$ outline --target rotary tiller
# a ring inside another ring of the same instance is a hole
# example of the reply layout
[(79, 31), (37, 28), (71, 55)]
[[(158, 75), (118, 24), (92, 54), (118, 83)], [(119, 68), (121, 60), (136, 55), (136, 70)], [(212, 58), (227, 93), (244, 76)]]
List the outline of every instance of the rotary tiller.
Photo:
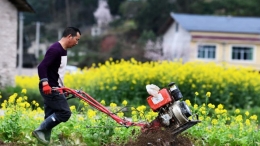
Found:
[(180, 133), (200, 122), (197, 115), (192, 115), (191, 111), (185, 102), (181, 100), (183, 97), (178, 87), (172, 81), (167, 88), (160, 89), (157, 96), (150, 96), (146, 99), (150, 107), (153, 111), (158, 113), (158, 115), (151, 123), (145, 122), (134, 122), (130, 121), (125, 118), (121, 118), (97, 101), (92, 97), (88, 94), (83, 91), (63, 87), (55, 89), (62, 93), (69, 95), (71, 94), (72, 96), (67, 98), (67, 99), (76, 97), (86, 102), (93, 107), (109, 116), (119, 124), (125, 127), (136, 126), (141, 127), (142, 131), (146, 131), (150, 129), (154, 129), (158, 128), (163, 127), (170, 129), (173, 136), (175, 136)]

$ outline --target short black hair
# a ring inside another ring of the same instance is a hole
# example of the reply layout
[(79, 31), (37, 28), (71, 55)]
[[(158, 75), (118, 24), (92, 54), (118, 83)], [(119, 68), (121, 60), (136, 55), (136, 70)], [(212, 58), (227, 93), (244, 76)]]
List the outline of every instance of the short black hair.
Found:
[(77, 35), (77, 31), (81, 36), (81, 33), (79, 29), (74, 27), (67, 27), (63, 32), (62, 37), (65, 37), (71, 34), (73, 37)]

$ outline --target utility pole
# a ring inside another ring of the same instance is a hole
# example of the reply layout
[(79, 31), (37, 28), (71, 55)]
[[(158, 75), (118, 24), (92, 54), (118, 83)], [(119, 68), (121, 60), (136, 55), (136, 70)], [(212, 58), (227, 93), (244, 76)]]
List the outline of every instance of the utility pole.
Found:
[(23, 56), (23, 27), (24, 17), (22, 12), (19, 12), (19, 61), (18, 68), (19, 74), (20, 76), (22, 72)]
[(40, 33), (40, 22), (36, 22), (36, 39), (35, 41), (36, 45), (35, 52), (35, 56), (38, 60), (39, 56), (39, 47)]
[(62, 37), (62, 30), (60, 29), (58, 29), (58, 39), (59, 41)]

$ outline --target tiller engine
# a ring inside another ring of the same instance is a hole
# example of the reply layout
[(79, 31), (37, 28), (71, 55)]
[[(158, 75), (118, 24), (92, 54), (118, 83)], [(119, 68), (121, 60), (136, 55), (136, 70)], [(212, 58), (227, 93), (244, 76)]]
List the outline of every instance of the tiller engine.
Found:
[(148, 85), (146, 86), (147, 90), (150, 95), (152, 95), (147, 98), (147, 101), (150, 107), (154, 112), (158, 112), (158, 114), (157, 118), (150, 123), (150, 128), (163, 127), (168, 128), (172, 130), (172, 135), (176, 135), (191, 127), (200, 122), (197, 115), (192, 115), (192, 113), (188, 106), (185, 102), (181, 100), (183, 97), (181, 92), (174, 82), (173, 82), (168, 85), (168, 88), (164, 88), (160, 90), (156, 85)]
[(169, 128), (174, 136), (193, 126), (199, 122), (198, 116), (192, 114), (189, 108), (185, 102), (181, 100), (183, 97), (180, 91), (176, 85), (173, 82), (168, 85), (168, 88), (164, 88), (160, 90), (157, 86), (152, 84), (146, 86), (147, 92), (151, 95), (147, 99), (148, 104), (153, 111), (158, 113), (158, 116), (150, 123), (146, 122), (142, 122), (136, 123), (126, 119), (127, 118), (121, 118), (97, 101), (89, 95), (83, 91), (67, 88), (65, 87), (53, 89), (63, 94), (70, 95), (67, 99), (74, 98), (76, 97), (83, 100), (93, 107), (109, 116), (119, 124), (125, 127), (136, 126), (141, 127), (142, 131), (146, 131), (150, 129), (154, 129), (162, 127)]

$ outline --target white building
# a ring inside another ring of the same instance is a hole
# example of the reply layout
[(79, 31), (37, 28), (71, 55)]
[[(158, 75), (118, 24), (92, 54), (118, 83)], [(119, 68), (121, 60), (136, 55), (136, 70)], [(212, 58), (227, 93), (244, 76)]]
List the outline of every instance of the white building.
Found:
[(14, 85), (14, 80), (16, 72), (16, 63), (17, 51), (18, 45), (17, 47), (18, 29), (18, 12), (34, 12), (34, 11), (30, 5), (28, 4), (26, 0), (0, 0), (0, 41), (1, 39), (0, 47), (1, 51), (0, 52), (0, 88), (9, 85)]
[(260, 22), (260, 17), (244, 17), (222, 16), (207, 15), (185, 14), (171, 13), (170, 18), (166, 21), (165, 25), (161, 27), (161, 32), (163, 40), (162, 44), (163, 52), (163, 57), (169, 60), (182, 59), (184, 62), (189, 61), (199, 61), (220, 63), (224, 62), (231, 65), (248, 66), (256, 68), (258, 70), (260, 70), (260, 28), (259, 30)]

